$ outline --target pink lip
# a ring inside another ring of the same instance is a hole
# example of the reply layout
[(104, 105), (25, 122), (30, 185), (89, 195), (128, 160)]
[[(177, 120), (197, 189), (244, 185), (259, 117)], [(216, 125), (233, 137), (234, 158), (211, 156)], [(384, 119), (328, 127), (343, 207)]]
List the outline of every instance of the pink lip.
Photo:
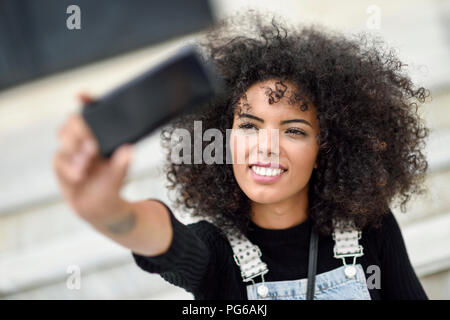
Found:
[(253, 163), (248, 167), (255, 166), (264, 167), (277, 168), (281, 169), (286, 170), (286, 168), (279, 164), (266, 163), (262, 163), (258, 162), (257, 163)]
[(283, 172), (280, 174), (276, 176), (263, 176), (257, 175), (250, 167), (249, 169), (254, 180), (261, 183), (270, 183), (280, 179), (285, 172)]

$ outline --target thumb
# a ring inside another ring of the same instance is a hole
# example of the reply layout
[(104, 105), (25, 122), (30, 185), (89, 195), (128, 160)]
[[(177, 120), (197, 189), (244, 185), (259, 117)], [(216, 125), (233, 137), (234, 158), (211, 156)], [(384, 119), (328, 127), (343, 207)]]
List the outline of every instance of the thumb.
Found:
[(116, 149), (112, 156), (111, 161), (111, 168), (114, 173), (117, 182), (121, 184), (123, 180), (126, 175), (127, 171), (132, 159), (133, 149), (131, 145), (125, 144)]

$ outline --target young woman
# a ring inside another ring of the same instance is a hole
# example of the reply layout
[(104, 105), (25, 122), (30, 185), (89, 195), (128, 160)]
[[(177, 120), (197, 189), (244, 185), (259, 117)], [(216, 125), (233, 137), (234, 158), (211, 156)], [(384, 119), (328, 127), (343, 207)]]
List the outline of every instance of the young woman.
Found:
[[(413, 194), (423, 191), (421, 185), (428, 165), (421, 150), (428, 132), (417, 113), (418, 103), (424, 102), (428, 92), (422, 87), (416, 88), (404, 71), (404, 66), (391, 51), (384, 49), (382, 42), (369, 42), (367, 37), (352, 39), (318, 28), (287, 28), (274, 19), (266, 20), (262, 14), (249, 13), (225, 20), (210, 30), (198, 45), (224, 78), (226, 86), (225, 94), (215, 97), (206, 110), (175, 120), (163, 130), (162, 139), (170, 154), (176, 140), (176, 129), (183, 128), (194, 135), (194, 120), (201, 121), (203, 132), (214, 127), (226, 136), (227, 129), (231, 129), (230, 142), (223, 145), (223, 154), (231, 153), (232, 163), (195, 164), (167, 162), (166, 169), (169, 187), (177, 192), (175, 206), (190, 210), (193, 216), (203, 217), (199, 222), (185, 225), (175, 218), (170, 208), (159, 200), (129, 202), (118, 195), (131, 159), (131, 146), (123, 146), (107, 161), (99, 157), (96, 142), (79, 115), (73, 115), (60, 130), (61, 149), (55, 154), (54, 165), (64, 196), (77, 213), (99, 231), (130, 250), (138, 266), (190, 292), (199, 299), (428, 299), (411, 265), (399, 227), (389, 207), (395, 198), (404, 206)], [(247, 142), (238, 149), (238, 140)], [(203, 148), (210, 143), (203, 140)]]

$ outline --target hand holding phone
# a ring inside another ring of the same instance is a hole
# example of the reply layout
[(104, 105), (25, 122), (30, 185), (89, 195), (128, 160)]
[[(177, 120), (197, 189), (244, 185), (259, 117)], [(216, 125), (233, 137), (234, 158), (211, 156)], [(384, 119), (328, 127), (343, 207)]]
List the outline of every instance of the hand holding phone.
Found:
[[(106, 159), (99, 154), (98, 144), (91, 131), (79, 113), (74, 113), (67, 118), (59, 130), (58, 135), (60, 147), (53, 157), (53, 167), (63, 197), (76, 213), (82, 218), (90, 222), (101, 220), (105, 221), (121, 211), (124, 203), (120, 195), (120, 191), (132, 158), (132, 148), (128, 145), (123, 145), (114, 151), (111, 157)], [(85, 95), (80, 96), (81, 102), (91, 102), (91, 98)]]
[(215, 73), (213, 69), (202, 62), (200, 56), (193, 46), (187, 46), (176, 54), (159, 65), (145, 72), (138, 77), (99, 99), (92, 102), (82, 110), (82, 116), (92, 131), (99, 144), (100, 152), (104, 157), (109, 157), (116, 148), (125, 143), (133, 143), (146, 136), (171, 119), (185, 113), (196, 110), (200, 107), (206, 107), (208, 101), (222, 89), (222, 83), (219, 76)]

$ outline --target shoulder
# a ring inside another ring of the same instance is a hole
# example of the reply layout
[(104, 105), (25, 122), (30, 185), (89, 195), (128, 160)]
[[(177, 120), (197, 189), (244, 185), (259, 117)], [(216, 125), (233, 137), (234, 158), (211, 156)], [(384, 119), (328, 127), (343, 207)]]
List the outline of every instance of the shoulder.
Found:
[(366, 226), (363, 230), (366, 234), (377, 235), (384, 234), (388, 234), (392, 232), (399, 232), (400, 228), (396, 218), (392, 211), (390, 209), (386, 212), (375, 221)]
[(362, 231), (363, 237), (366, 241), (376, 245), (380, 253), (382, 252), (384, 247), (389, 246), (399, 242), (403, 242), (403, 239), (400, 227), (397, 220), (395, 216), (391, 210), (389, 210), (375, 222), (365, 227)]

